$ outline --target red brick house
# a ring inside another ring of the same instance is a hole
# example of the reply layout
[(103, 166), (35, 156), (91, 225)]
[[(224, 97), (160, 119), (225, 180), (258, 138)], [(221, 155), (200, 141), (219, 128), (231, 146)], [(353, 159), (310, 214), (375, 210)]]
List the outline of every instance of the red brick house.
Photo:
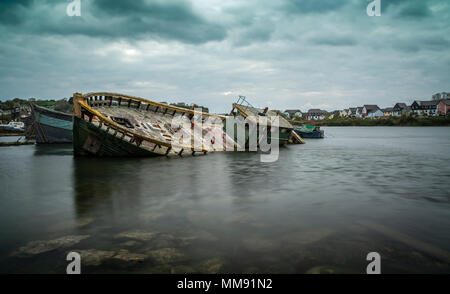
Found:
[(439, 101), (437, 108), (439, 115), (446, 115), (450, 113), (450, 99), (445, 99), (447, 100), (443, 100)]

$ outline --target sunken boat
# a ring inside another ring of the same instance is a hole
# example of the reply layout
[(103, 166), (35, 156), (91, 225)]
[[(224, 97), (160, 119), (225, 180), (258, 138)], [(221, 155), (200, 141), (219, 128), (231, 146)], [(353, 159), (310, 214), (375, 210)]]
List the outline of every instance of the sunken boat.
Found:
[[(231, 116), (236, 117), (240, 117), (247, 120), (248, 124), (245, 124), (245, 144), (246, 148), (249, 148), (250, 142), (249, 142), (253, 132), (256, 132), (256, 136), (258, 144), (263, 140), (265, 140), (270, 144), (277, 142), (280, 146), (291, 143), (296, 144), (303, 144), (304, 142), (293, 130), (293, 126), (277, 112), (266, 108), (262, 109), (254, 107), (246, 100), (245, 96), (239, 96), (239, 97), (236, 103), (232, 104), (233, 107), (230, 113)], [(227, 130), (234, 135), (235, 142), (237, 140), (237, 136), (236, 125), (234, 130)], [(278, 128), (277, 136), (273, 136), (273, 128)]]
[[(41, 144), (66, 143), (72, 143), (72, 114), (69, 114), (48, 109), (44, 107), (38, 106), (32, 103), (31, 106), (32, 111), (31, 114), (31, 119), (26, 120), (26, 129), (31, 130), (35, 137), (36, 143)], [(32, 136), (29, 132), (27, 136)]]
[(294, 128), (294, 130), (297, 134), (303, 138), (314, 138), (319, 139), (324, 138), (324, 130), (321, 130), (319, 126), (307, 125), (302, 125), (304, 126)]
[(225, 150), (224, 145), (234, 141), (223, 131), (223, 124), (224, 116), (206, 113), (153, 101), (142, 98), (122, 94), (103, 92), (82, 94), (75, 92), (73, 96), (74, 104), (73, 145), (75, 155), (107, 156), (116, 157), (147, 157), (191, 154), (192, 155)]

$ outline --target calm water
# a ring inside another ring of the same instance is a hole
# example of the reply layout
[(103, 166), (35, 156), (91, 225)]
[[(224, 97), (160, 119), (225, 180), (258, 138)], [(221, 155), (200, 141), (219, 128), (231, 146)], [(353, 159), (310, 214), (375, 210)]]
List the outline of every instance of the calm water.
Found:
[[(385, 273), (450, 273), (450, 128), (344, 127), (325, 128), (326, 139), (308, 140), (307, 144), (283, 147), (276, 163), (260, 163), (258, 153), (219, 153), (202, 156), (178, 158), (115, 159), (73, 158), (71, 145), (1, 147), (0, 152), (0, 273), (65, 273), (67, 252), (89, 250), (91, 256), (87, 265), (82, 265), (82, 272), (182, 273), (186, 272), (287, 273), (324, 272), (365, 273), (367, 253), (375, 251), (381, 254), (381, 270)], [(48, 241), (72, 235), (85, 237), (80, 242), (60, 244), (42, 252), (32, 251), (56, 243), (32, 242), (38, 240)], [(114, 258), (120, 250), (139, 260)], [(110, 252), (109, 257), (99, 258), (101, 252)]]

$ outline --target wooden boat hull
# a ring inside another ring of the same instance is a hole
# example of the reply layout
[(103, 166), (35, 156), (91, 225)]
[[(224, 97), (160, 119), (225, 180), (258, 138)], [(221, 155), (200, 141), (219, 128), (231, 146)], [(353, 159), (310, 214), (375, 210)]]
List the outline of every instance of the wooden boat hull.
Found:
[[(245, 106), (241, 104), (235, 103), (231, 112), (235, 117), (240, 116), (246, 118), (249, 125), (249, 127), (245, 127), (245, 142), (247, 142), (249, 137), (249, 130), (252, 129), (257, 131), (257, 141), (266, 140), (268, 144), (274, 144), (271, 142), (278, 142), (279, 146), (288, 144), (291, 133), (293, 129), (292, 125), (283, 118), (273, 111), (269, 111), (268, 108), (264, 109), (260, 109), (250, 106)], [(278, 137), (272, 137), (270, 131), (271, 127), (270, 123), (266, 121), (263, 125), (267, 131), (267, 134), (263, 134), (261, 137), (259, 133), (260, 123), (259, 118), (261, 115), (267, 118), (271, 118), (267, 121), (270, 121), (273, 117), (278, 117)], [(237, 140), (237, 125), (235, 125), (234, 132), (234, 139)], [(234, 113), (234, 110), (237, 110), (237, 113)], [(246, 143), (246, 147), (248, 147), (248, 143)], [(239, 99), (243, 98), (241, 95)], [(224, 128), (226, 132), (226, 125)], [(241, 101), (246, 101), (245, 99)]]
[(102, 129), (87, 121), (75, 116), (74, 118), (73, 137), (74, 154), (78, 156), (96, 156), (119, 157), (150, 157), (161, 156), (162, 154), (153, 152), (137, 146), (109, 133)]
[(54, 111), (45, 108), (32, 105), (32, 129), (35, 135), (36, 143), (41, 144), (66, 143), (72, 143), (72, 115)]
[[(131, 157), (180, 156), (186, 154), (194, 155), (198, 153), (204, 153), (218, 151), (223, 151), (223, 145), (229, 140), (217, 141), (216, 138), (227, 138), (223, 130), (223, 116), (199, 112), (141, 98), (114, 93), (101, 92), (83, 94), (74, 92), (74, 108), (73, 143), (75, 155), (83, 155)], [(222, 143), (216, 145), (216, 141)]]

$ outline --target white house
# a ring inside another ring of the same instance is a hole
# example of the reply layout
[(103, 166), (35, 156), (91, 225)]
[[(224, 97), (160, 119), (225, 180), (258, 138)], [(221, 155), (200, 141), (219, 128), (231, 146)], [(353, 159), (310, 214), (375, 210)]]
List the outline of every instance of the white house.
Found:
[(437, 105), (439, 101), (433, 100), (431, 101), (414, 101), (411, 106), (411, 111), (413, 115), (420, 116), (437, 116), (438, 114)]
[(369, 118), (380, 118), (384, 116), (384, 115), (380, 108), (376, 105), (364, 105), (362, 109), (362, 117)]
[(300, 111), (302, 110), (296, 109), (292, 109), (294, 110), (285, 110), (283, 113), (288, 117), (292, 119), (293, 118), (296, 116), (300, 117), (300, 119), (303, 115), (304, 114)]
[(341, 117), (347, 117), (348, 115), (348, 109), (343, 109), (345, 110), (341, 110), (339, 114)]
[(324, 119), (326, 114), (327, 114), (327, 111), (322, 110), (318, 109), (309, 109), (307, 113), (307, 119), (310, 120), (322, 120)]
[(360, 118), (362, 117), (362, 111), (363, 107), (358, 107), (356, 108), (355, 117)]

